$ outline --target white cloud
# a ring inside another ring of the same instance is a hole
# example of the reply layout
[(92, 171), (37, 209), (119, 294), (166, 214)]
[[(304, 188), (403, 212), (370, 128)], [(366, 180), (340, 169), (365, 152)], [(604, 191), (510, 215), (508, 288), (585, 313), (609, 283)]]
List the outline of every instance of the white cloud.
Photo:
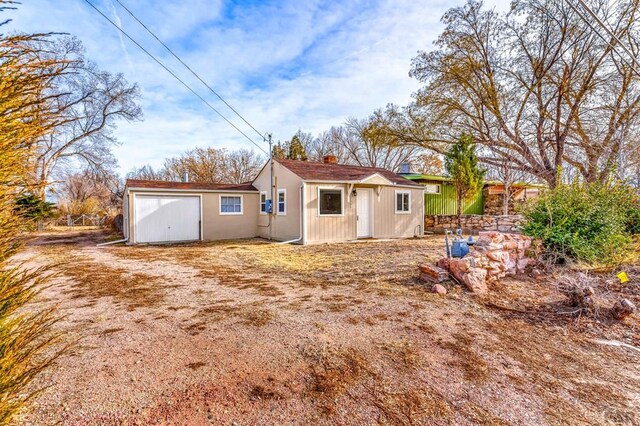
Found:
[[(408, 76), (411, 58), (420, 50), (429, 49), (442, 29), (440, 18), (449, 7), (463, 4), (462, 0), (454, 4), (440, 0), (421, 2), (406, 0), (355, 1), (344, 4), (328, 1), (280, 1), (225, 4), (221, 1), (191, 0), (168, 2), (121, 0), (166, 42), (211, 85), (260, 130), (273, 132), (275, 138), (285, 140), (300, 128), (315, 133), (342, 123), (347, 116), (363, 117), (389, 102), (405, 104), (420, 85)], [(121, 46), (118, 32), (81, 0), (33, 0), (19, 7), (12, 25), (15, 30), (68, 32), (78, 36), (86, 47), (88, 56), (106, 70), (124, 73), (129, 81), (137, 82), (142, 88), (145, 121), (135, 123), (121, 123), (116, 133), (122, 145), (115, 150), (123, 172), (147, 163), (158, 166), (164, 158), (198, 146), (251, 147), (250, 143), (197, 99), (128, 40)], [(212, 94), (208, 92), (112, 0), (93, 0), (96, 5), (113, 19), (121, 18), (122, 27), (181, 76), (250, 136), (258, 138)], [(496, 0), (488, 4), (507, 10), (508, 1)]]

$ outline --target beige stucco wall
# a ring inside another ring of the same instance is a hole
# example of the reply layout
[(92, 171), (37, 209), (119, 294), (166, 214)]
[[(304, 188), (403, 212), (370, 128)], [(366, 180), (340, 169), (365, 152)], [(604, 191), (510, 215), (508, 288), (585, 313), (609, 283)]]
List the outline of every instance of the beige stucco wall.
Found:
[[(174, 194), (185, 195), (198, 195), (202, 197), (202, 236), (204, 241), (213, 240), (247, 238), (252, 238), (258, 235), (258, 218), (256, 213), (259, 208), (259, 195), (254, 192), (228, 192), (223, 191), (217, 192), (187, 191), (154, 191), (132, 190), (128, 192), (129, 243), (135, 243), (135, 230), (134, 215), (135, 207), (134, 194), (155, 195), (170, 195)], [(243, 215), (220, 215), (220, 195), (238, 195), (243, 197)]]
[[(306, 214), (305, 218), (306, 228), (306, 242), (310, 244), (353, 240), (357, 238), (357, 199), (348, 195), (348, 184), (307, 183), (305, 194)], [(377, 186), (369, 185), (356, 185), (355, 188), (373, 188), (373, 213), (373, 238), (407, 238), (423, 232), (423, 189), (401, 188), (393, 186), (381, 186), (378, 194)], [(344, 193), (344, 203), (343, 216), (322, 216), (318, 214), (318, 188), (342, 189)], [(397, 190), (407, 191), (411, 192), (411, 205), (409, 214), (395, 213), (395, 195)]]
[[(208, 192), (203, 194), (203, 207), (202, 211), (203, 231), (203, 240), (210, 240), (252, 238), (257, 236), (257, 225), (258, 221), (256, 213), (259, 207), (259, 198), (257, 193), (210, 193)], [(220, 195), (239, 195), (243, 197), (243, 215), (220, 215)]]
[[(264, 238), (269, 238), (270, 234), (273, 239), (281, 241), (286, 241), (301, 238), (300, 221), (301, 200), (300, 202), (301, 186), (302, 180), (292, 172), (281, 165), (276, 161), (274, 164), (274, 184), (275, 186), (273, 206), (274, 212), (277, 212), (277, 190), (285, 189), (286, 210), (285, 214), (276, 214), (271, 217), (271, 235), (269, 227), (269, 216), (265, 214), (260, 214), (259, 195), (258, 198), (258, 203), (255, 211), (258, 218), (258, 235)], [(261, 191), (267, 192), (267, 199), (271, 198), (269, 193), (270, 183), (270, 166), (268, 162), (253, 182), (254, 187)]]

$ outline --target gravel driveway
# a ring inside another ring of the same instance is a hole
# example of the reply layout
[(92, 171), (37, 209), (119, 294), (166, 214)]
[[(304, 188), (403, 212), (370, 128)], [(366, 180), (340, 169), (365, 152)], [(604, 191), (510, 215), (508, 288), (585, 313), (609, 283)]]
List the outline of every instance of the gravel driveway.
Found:
[[(462, 424), (639, 424), (640, 358), (633, 350), (593, 344), (590, 332), (568, 325), (555, 325), (489, 308), (486, 299), (478, 298), (449, 283), (447, 296), (434, 295), (416, 281), (418, 262), (438, 259), (443, 253), (442, 237), (407, 240), (309, 246), (276, 245), (257, 240), (165, 246), (94, 246), (106, 237), (98, 231), (42, 234), (20, 256), (31, 264), (56, 263), (52, 270), (61, 273), (43, 293), (39, 305), (57, 304), (64, 318), (59, 326), (76, 345), (38, 380), (37, 386), (47, 386), (20, 423), (35, 424), (224, 424), (249, 425), (298, 424)], [(524, 280), (507, 283), (505, 288), (530, 290), (534, 284)]]

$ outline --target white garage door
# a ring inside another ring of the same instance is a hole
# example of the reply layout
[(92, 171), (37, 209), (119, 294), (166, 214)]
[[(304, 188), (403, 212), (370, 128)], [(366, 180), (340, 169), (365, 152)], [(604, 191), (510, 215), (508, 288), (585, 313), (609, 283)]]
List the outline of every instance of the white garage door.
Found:
[(135, 210), (135, 241), (141, 243), (200, 240), (200, 196), (140, 195), (136, 195), (134, 200)]

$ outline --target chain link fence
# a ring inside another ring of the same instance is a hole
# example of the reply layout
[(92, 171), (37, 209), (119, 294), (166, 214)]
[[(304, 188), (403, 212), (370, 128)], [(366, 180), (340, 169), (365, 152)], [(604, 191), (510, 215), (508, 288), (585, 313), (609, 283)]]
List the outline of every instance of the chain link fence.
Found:
[(72, 215), (62, 216), (56, 219), (53, 224), (55, 226), (65, 226), (69, 227), (84, 226), (89, 226), (100, 227), (108, 225), (108, 216), (94, 215), (84, 215)]

